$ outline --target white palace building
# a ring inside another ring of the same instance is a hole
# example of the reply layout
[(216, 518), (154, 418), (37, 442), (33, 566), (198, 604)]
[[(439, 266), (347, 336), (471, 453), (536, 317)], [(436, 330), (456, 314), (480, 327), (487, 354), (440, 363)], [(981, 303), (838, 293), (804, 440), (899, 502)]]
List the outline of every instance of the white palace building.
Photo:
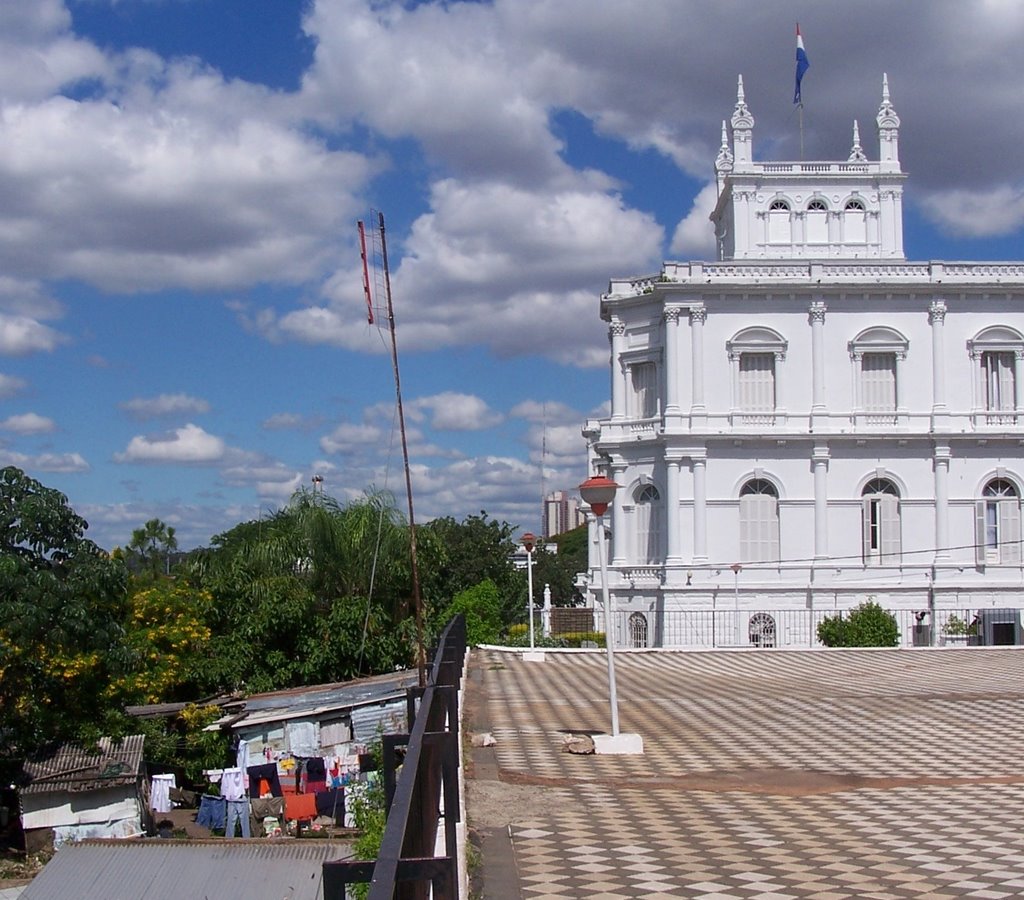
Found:
[[(1024, 488), (1024, 263), (907, 262), (903, 249), (902, 202), (905, 177), (898, 155), (899, 121), (885, 81), (877, 118), (878, 158), (871, 161), (861, 147), (856, 122), (849, 159), (832, 162), (758, 162), (752, 151), (753, 122), (740, 78), (737, 103), (715, 164), (719, 197), (712, 217), (718, 246), (717, 262), (666, 263), (656, 276), (613, 280), (600, 303), (611, 341), (611, 416), (585, 424), (592, 473), (607, 475), (621, 486), (604, 520), (609, 538), (608, 574), (618, 646), (809, 646), (820, 618), (871, 599), (898, 615), (905, 643), (941, 643), (948, 617), (979, 619), (984, 642), (1019, 640), (1016, 608), (1023, 605), (1021, 504)], [(596, 531), (592, 520), (588, 595), (603, 628)]]

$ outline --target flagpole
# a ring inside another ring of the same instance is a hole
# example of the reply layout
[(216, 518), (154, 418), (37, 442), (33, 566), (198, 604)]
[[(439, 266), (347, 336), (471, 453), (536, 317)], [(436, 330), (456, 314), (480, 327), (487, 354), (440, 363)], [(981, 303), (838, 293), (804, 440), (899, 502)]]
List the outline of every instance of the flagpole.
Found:
[(800, 158), (801, 164), (804, 160), (804, 133), (803, 110), (802, 100), (798, 105), (799, 130), (800, 150)]

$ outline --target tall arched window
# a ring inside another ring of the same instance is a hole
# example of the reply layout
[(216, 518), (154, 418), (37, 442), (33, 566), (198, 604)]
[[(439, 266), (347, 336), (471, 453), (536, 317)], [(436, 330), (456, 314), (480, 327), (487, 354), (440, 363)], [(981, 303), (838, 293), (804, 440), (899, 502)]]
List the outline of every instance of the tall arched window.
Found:
[(755, 478), (746, 482), (741, 489), (739, 500), (740, 557), (743, 562), (777, 561), (780, 557), (779, 544), (778, 494), (773, 484), (763, 478)]
[(862, 492), (863, 554), (865, 565), (898, 565), (901, 557), (901, 530), (899, 500), (899, 491), (893, 482), (885, 478), (875, 478), (867, 483)]
[(659, 491), (653, 484), (647, 483), (638, 488), (634, 496), (635, 503), (637, 552), (636, 558), (637, 564), (657, 564), (662, 562), (661, 551), (661, 500)]
[(648, 623), (646, 617), (642, 613), (634, 612), (629, 616), (628, 623), (630, 645), (634, 648), (644, 648), (648, 646)]
[(848, 200), (845, 205), (842, 218), (843, 228), (843, 240), (847, 243), (865, 243), (867, 239), (866, 218), (866, 209), (863, 199), (855, 197)]
[(828, 241), (827, 203), (821, 198), (815, 197), (808, 203), (805, 220), (806, 224), (806, 238), (808, 243), (824, 243)]
[(1021, 560), (1021, 522), (1020, 499), (1016, 486), (1006, 478), (996, 478), (986, 483), (976, 507), (976, 550), (979, 564), (1019, 564)]
[(768, 205), (768, 243), (791, 243), (792, 239), (790, 208), (789, 204), (783, 199), (775, 199)]
[(1020, 406), (1021, 386), (1019, 380), (1021, 361), (1024, 356), (1024, 337), (1015, 329), (1005, 326), (993, 326), (985, 329), (968, 342), (968, 350), (975, 363), (974, 390), (974, 404), (978, 424), (1002, 425), (1014, 424), (1018, 421), (1017, 411)]

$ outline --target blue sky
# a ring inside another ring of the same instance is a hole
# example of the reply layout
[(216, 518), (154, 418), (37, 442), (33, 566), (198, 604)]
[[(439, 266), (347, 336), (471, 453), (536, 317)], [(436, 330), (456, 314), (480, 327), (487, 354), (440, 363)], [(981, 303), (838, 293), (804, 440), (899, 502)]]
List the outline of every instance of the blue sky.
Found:
[(608, 395), (608, 345), (597, 302), (610, 277), (657, 272), (662, 260), (711, 258), (712, 163), (743, 73), (759, 159), (798, 156), (797, 118), (792, 103), (796, 19), (812, 65), (804, 81), (806, 158), (846, 158), (856, 117), (868, 156), (878, 153), (873, 124), (885, 71), (901, 121), (908, 257), (919, 259), (1017, 259), (1024, 225), (1023, 8), (1015, 0), (711, 3), (682, 0), (500, 0), (490, 3), (307, 0), (11, 0), (0, 7), (0, 458), (66, 493), (102, 547), (124, 544), (133, 529), (155, 515), (176, 526), (183, 547), (205, 544), (218, 532), (280, 506), (316, 473), (339, 499), (357, 497), (370, 485), (402, 491), (390, 362), (383, 334), (365, 323), (355, 222), (377, 208), (386, 214), (418, 516), (489, 514), (536, 531), (541, 489), (571, 488), (586, 476), (582, 422), (603, 413)]

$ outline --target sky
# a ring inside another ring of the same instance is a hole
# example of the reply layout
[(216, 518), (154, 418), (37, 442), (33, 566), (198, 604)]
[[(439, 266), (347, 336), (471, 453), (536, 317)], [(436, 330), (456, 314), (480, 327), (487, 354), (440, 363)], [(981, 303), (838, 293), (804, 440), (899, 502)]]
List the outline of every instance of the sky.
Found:
[(664, 260), (712, 259), (713, 163), (741, 73), (754, 125), (755, 159), (799, 158), (798, 117), (792, 103), (797, 20), (811, 65), (803, 81), (805, 159), (846, 159), (856, 118), (868, 158), (878, 158), (874, 125), (885, 72), (901, 122), (900, 155), (906, 173), (905, 244), (910, 259), (1019, 259), (1024, 226), (1024, 9), (1019, 0), (788, 0), (636, 0), (495, 0), (491, 2), (330, 0), (6, 0), (0, 4), (0, 465), (13, 465), (66, 494), (96, 542), (109, 550), (154, 516), (175, 527), (181, 548), (200, 546), (239, 522), (266, 516), (320, 475), (325, 492), (345, 502), (370, 489), (390, 489), (405, 504), (388, 333), (367, 323), (356, 222), (385, 216), (417, 520), (481, 513), (537, 531), (543, 492), (572, 488), (587, 476), (583, 423), (607, 413), (610, 351), (598, 299), (612, 277), (655, 274)]

